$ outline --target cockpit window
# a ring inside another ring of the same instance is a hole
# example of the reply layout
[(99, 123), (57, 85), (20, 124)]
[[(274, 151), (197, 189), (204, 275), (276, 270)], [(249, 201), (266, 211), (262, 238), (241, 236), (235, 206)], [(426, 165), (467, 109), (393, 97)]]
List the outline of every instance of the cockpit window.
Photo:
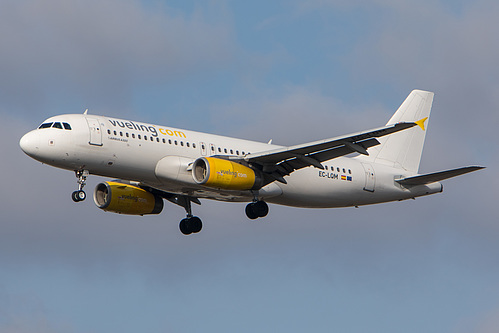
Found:
[(70, 125), (71, 124), (65, 123), (63, 123), (64, 129), (69, 130), (71, 130), (72, 129)]
[(52, 127), (54, 128), (61, 129), (63, 128), (60, 122), (55, 122)]
[(39, 130), (40, 129), (50, 128), (51, 127), (53, 123), (52, 122), (50, 123), (44, 123), (39, 126)]

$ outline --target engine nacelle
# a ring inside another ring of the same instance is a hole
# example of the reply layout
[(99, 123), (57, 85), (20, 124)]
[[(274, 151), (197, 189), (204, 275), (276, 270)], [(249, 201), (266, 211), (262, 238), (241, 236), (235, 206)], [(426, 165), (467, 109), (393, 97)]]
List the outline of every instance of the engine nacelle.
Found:
[(132, 185), (115, 182), (103, 182), (96, 186), (93, 197), (96, 205), (102, 210), (122, 214), (136, 215), (159, 214), (163, 208), (163, 198), (146, 191), (143, 189)]
[(223, 159), (211, 157), (202, 157), (194, 161), (192, 168), (192, 173), (194, 181), (198, 184), (214, 188), (230, 190), (253, 190), (260, 189), (263, 183), (262, 178), (258, 173), (258, 172), (244, 165)]

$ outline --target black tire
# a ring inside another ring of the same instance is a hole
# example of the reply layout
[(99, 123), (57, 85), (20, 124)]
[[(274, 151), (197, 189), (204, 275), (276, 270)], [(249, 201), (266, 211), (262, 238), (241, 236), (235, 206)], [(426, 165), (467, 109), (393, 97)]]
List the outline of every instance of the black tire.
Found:
[(77, 193), (76, 196), (78, 197), (78, 201), (82, 201), (86, 199), (86, 193), (84, 191), (80, 190), (75, 192)]
[(248, 218), (251, 219), (257, 219), (258, 217), (258, 215), (256, 211), (255, 210), (254, 203), (250, 203), (246, 206), (245, 211), (245, 212)]
[(182, 233), (182, 234), (186, 235), (190, 235), (192, 232), (189, 226), (189, 219), (187, 218), (185, 218), (180, 221), (179, 228)]
[(78, 202), (80, 201), (78, 195), (78, 191), (74, 191), (73, 193), (72, 191), (71, 197), (74, 202)]
[(264, 217), (268, 214), (269, 210), (269, 208), (267, 204), (263, 201), (258, 201), (254, 203), (253, 210), (254, 210), (258, 217)]
[(202, 227), (202, 223), (201, 219), (195, 216), (194, 216), (190, 218), (189, 217), (188, 226), (189, 228), (192, 233), (197, 233), (201, 231)]

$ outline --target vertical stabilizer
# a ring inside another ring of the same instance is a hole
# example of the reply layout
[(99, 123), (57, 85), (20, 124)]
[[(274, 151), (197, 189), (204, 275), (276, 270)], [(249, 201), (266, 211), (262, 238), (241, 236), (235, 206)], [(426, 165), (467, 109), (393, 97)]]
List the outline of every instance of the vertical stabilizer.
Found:
[(370, 156), (367, 158), (377, 163), (384, 164), (416, 173), (418, 172), (421, 157), (426, 133), (428, 126), (430, 113), (434, 94), (430, 92), (418, 90), (414, 90), (410, 94), (391, 118), (387, 124), (390, 125), (402, 122), (415, 122), (418, 126), (379, 139), (380, 145), (369, 150)]

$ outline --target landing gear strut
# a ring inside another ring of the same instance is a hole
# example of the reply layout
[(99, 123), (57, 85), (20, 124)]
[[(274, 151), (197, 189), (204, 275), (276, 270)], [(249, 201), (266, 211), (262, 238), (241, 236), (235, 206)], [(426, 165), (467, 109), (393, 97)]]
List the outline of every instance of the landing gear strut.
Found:
[(264, 217), (268, 214), (269, 210), (268, 205), (263, 201), (256, 200), (247, 205), (245, 211), (248, 218), (252, 219), (256, 219), (260, 217)]
[(71, 196), (74, 202), (78, 202), (82, 201), (86, 199), (86, 194), (83, 190), (83, 189), (86, 184), (86, 179), (89, 174), (89, 170), (75, 170), (75, 176), (79, 179), (77, 180), (78, 186), (78, 190), (73, 192)]

